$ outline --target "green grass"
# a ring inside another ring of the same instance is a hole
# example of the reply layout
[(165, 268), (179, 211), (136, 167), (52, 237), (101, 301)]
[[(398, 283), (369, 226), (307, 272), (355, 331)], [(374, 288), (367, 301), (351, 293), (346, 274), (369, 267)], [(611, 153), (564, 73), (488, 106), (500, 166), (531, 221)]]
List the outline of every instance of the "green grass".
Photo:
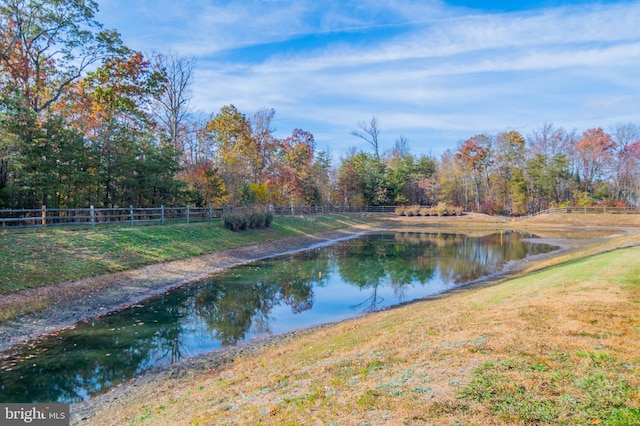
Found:
[(150, 264), (182, 259), (293, 236), (316, 233), (366, 223), (366, 219), (356, 215), (329, 215), (304, 217), (276, 217), (270, 229), (244, 232), (232, 232), (224, 228), (220, 221), (202, 223), (100, 228), (94, 230), (50, 229), (46, 231), (0, 233), (0, 294), (49, 285), (64, 281), (138, 268)]
[[(470, 384), (459, 391), (459, 395), (463, 400), (479, 402), (489, 406), (492, 412), (500, 419), (509, 422), (522, 422), (528, 424), (640, 424), (640, 409), (629, 406), (638, 396), (638, 390), (632, 383), (636, 381), (628, 367), (610, 355), (602, 353), (591, 353), (585, 355), (581, 362), (566, 361), (555, 368), (534, 363), (527, 359), (512, 359), (489, 361), (474, 370)], [(554, 354), (565, 359), (571, 359), (570, 354)]]

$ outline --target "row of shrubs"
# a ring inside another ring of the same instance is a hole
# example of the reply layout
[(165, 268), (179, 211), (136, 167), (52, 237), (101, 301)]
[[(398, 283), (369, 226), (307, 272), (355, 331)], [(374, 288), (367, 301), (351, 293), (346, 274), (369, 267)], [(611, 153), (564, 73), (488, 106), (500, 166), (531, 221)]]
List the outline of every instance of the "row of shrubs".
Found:
[(460, 207), (449, 206), (444, 203), (439, 203), (438, 205), (430, 207), (418, 206), (398, 206), (395, 210), (396, 215), (403, 216), (462, 216), (464, 210)]
[(273, 217), (273, 213), (266, 209), (252, 209), (244, 212), (232, 213), (227, 213), (222, 216), (222, 220), (225, 227), (230, 230), (235, 232), (250, 229), (261, 229), (270, 227)]

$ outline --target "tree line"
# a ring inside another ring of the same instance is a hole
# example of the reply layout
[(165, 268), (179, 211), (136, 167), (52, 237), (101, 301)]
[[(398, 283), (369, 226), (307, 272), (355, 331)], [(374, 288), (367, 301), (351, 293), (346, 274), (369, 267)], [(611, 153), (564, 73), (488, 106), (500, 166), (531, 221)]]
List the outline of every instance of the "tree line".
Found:
[(117, 31), (106, 29), (94, 18), (99, 6), (95, 1), (55, 0), (0, 0), (0, 208), (31, 208), (43, 205), (53, 208), (181, 205), (308, 205), (331, 204), (366, 205), (410, 204), (434, 205), (440, 202), (493, 214), (524, 214), (552, 205), (605, 203), (615, 205), (638, 205), (640, 190), (640, 129), (633, 123), (616, 125), (608, 134), (598, 127), (579, 134), (546, 123), (526, 138), (516, 131), (472, 137), (438, 157), (411, 155), (407, 138), (397, 137), (391, 150), (381, 153), (380, 126), (376, 117), (357, 123), (351, 135), (371, 145), (371, 152), (351, 150), (334, 165), (329, 151), (318, 149), (312, 132), (295, 128), (288, 137), (276, 138), (273, 123), (276, 111), (268, 107), (248, 115), (230, 104), (211, 114), (195, 113), (190, 106), (195, 60), (172, 53), (141, 53), (124, 46)]
[[(341, 171), (348, 175), (345, 165), (364, 160), (367, 164), (365, 173), (360, 174), (360, 190), (357, 196), (363, 196), (366, 203), (409, 204), (434, 205), (438, 203), (462, 207), (467, 211), (507, 215), (523, 215), (556, 206), (597, 206), (640, 207), (640, 126), (633, 123), (615, 124), (608, 133), (601, 128), (591, 128), (580, 133), (545, 123), (525, 137), (516, 130), (505, 131), (496, 135), (480, 134), (459, 142), (456, 149), (449, 149), (428, 167), (415, 168), (416, 164), (427, 164), (426, 159), (415, 160), (404, 148), (406, 140), (398, 139), (391, 153), (382, 164), (375, 155), (355, 155), (343, 163)], [(382, 182), (374, 190), (367, 190), (367, 181)]]

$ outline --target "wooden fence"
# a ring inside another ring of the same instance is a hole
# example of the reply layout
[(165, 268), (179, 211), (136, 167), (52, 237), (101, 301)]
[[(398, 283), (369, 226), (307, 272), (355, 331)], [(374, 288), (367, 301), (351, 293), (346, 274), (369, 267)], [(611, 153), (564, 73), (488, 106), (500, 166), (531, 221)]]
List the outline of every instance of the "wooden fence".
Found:
[(543, 214), (558, 214), (569, 213), (592, 214), (640, 214), (640, 209), (629, 207), (608, 207), (604, 206), (598, 207), (587, 207), (567, 206), (569, 207), (555, 208), (550, 208), (531, 215), (532, 216)]
[[(45, 206), (39, 209), (0, 210), (0, 228), (40, 228), (44, 229), (48, 226), (87, 226), (93, 229), (96, 225), (117, 224), (127, 224), (131, 226), (138, 224), (164, 224), (168, 222), (182, 222), (187, 223), (201, 221), (210, 221), (221, 217), (225, 212), (242, 211), (243, 208), (233, 208), (193, 207), (188, 205), (183, 207), (171, 207), (139, 208), (131, 206), (124, 208), (96, 208), (92, 205), (88, 208), (64, 209), (49, 209)], [(360, 212), (391, 213), (395, 207), (391, 206), (368, 206), (362, 207), (322, 205), (324, 206), (269, 206), (274, 215), (294, 215)]]

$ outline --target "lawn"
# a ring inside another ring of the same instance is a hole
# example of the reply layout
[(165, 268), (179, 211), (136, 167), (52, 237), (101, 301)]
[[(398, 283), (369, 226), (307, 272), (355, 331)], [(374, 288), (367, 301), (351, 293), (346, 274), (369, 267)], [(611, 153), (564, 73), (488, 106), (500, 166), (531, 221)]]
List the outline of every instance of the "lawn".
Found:
[(357, 215), (327, 215), (323, 216), (294, 216), (278, 217), (274, 220), (270, 229), (241, 232), (232, 232), (224, 228), (220, 221), (185, 224), (156, 225), (132, 227), (104, 227), (93, 230), (49, 228), (45, 231), (7, 232), (0, 234), (0, 294), (49, 285), (64, 281), (138, 268), (150, 264), (182, 259), (253, 244), (263, 243), (291, 236), (310, 234), (337, 229), (364, 223), (364, 219)]

